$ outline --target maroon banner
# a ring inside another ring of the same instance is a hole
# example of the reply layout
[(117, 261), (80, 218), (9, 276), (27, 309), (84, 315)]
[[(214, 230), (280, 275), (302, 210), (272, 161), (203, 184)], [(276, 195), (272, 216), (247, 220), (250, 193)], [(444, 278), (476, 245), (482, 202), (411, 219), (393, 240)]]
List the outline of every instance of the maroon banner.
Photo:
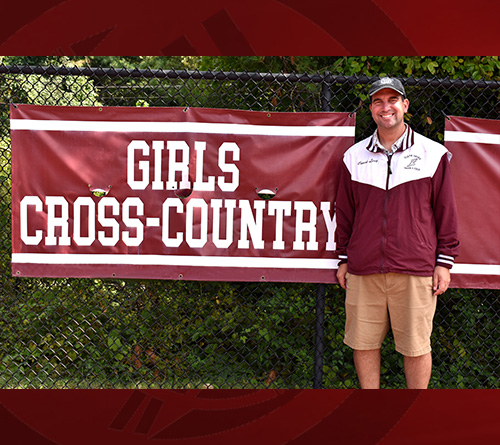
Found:
[(354, 140), (355, 116), (344, 113), (275, 113), (229, 110), (185, 108), (63, 107), (12, 105), (11, 110), (12, 161), (12, 273), (17, 276), (153, 278), (196, 280), (244, 281), (335, 282), (335, 222), (333, 205), (341, 156)]
[(445, 122), (445, 144), (453, 155), (451, 164), (459, 217), (459, 235), (461, 243), (461, 252), (452, 270), (452, 286), (468, 288), (500, 288), (500, 125), (500, 121), (451, 116)]

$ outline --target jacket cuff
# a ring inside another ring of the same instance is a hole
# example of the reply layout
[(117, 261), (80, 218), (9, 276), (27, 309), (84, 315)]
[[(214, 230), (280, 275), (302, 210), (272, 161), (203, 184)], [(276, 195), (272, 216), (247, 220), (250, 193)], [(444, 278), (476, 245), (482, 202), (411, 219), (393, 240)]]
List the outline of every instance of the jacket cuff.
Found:
[(339, 261), (338, 265), (344, 264), (347, 263), (348, 258), (346, 254), (340, 254), (338, 255)]
[(447, 268), (450, 269), (453, 267), (454, 263), (454, 257), (446, 255), (440, 254), (439, 254), (436, 261), (436, 265), (442, 266)]

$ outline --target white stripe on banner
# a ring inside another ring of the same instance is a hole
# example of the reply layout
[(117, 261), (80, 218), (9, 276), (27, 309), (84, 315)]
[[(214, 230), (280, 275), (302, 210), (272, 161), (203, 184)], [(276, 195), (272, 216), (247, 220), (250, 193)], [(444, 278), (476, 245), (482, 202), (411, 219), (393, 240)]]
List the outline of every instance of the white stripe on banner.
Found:
[(223, 267), (258, 268), (289, 269), (293, 268), (302, 269), (333, 269), (337, 267), (339, 261), (334, 259), (299, 258), (240, 257), (208, 256), (157, 255), (96, 254), (63, 254), (25, 253), (12, 253), (12, 263), (25, 264), (85, 265), (108, 265), (182, 266), (207, 267)]
[(255, 125), (216, 123), (186, 122), (124, 122), (102, 121), (75, 121), (51, 120), (10, 119), (11, 130), (65, 131), (100, 132), (123, 132), (127, 133), (138, 132), (165, 133), (194, 133), (217, 134), (235, 134), (277, 136), (327, 136), (350, 137), (355, 136), (355, 126), (289, 126)]
[(467, 264), (455, 263), (450, 273), (459, 274), (483, 275), (500, 276), (500, 265), (484, 264)]
[[(225, 267), (289, 269), (293, 268), (304, 269), (332, 269), (337, 268), (339, 260), (335, 259), (295, 258), (244, 257), (204, 256), (160, 255), (87, 254), (57, 254), (31, 253), (12, 253), (12, 263), (25, 264), (87, 265), (114, 265), (177, 266), (210, 267)], [(482, 264), (468, 264), (456, 263), (450, 271), (455, 274), (464, 274), (500, 276), (500, 265)]]
[(462, 142), (477, 143), (492, 144), (496, 144), (500, 145), (500, 134), (492, 134), (472, 132), (452, 131), (445, 131), (444, 136), (445, 142)]

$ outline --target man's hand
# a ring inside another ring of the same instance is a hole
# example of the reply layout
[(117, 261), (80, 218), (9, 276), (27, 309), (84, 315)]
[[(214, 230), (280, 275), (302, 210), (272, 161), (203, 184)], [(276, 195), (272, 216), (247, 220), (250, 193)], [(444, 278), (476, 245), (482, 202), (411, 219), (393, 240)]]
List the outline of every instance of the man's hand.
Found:
[(346, 279), (347, 267), (347, 263), (344, 263), (340, 265), (339, 264), (337, 274), (337, 278), (341, 287), (344, 289), (346, 289)]
[(434, 271), (433, 280), (433, 291), (434, 291), (433, 295), (436, 296), (443, 294), (447, 290), (451, 280), (450, 275), (450, 271), (448, 268), (441, 266), (436, 266)]

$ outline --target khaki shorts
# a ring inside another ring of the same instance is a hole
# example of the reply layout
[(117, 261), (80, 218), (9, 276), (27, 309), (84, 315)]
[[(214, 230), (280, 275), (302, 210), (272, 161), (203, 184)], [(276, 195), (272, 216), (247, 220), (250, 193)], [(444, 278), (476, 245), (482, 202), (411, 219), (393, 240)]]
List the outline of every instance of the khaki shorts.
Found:
[(366, 350), (379, 349), (390, 327), (392, 328), (396, 350), (406, 356), (420, 356), (431, 351), (430, 339), (434, 314), (436, 309), (437, 297), (432, 295), (432, 277), (421, 277), (403, 274), (388, 273), (360, 276), (347, 274), (346, 310), (346, 321), (344, 343), (356, 350)]

